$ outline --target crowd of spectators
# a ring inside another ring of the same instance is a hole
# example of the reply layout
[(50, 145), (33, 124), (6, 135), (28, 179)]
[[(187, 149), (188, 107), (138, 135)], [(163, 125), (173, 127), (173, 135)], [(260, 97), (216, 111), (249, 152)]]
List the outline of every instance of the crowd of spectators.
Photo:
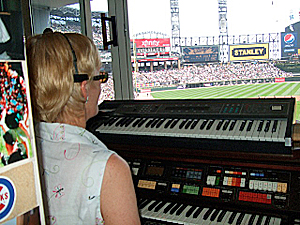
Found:
[[(145, 71), (133, 72), (133, 83), (134, 87), (170, 87), (168, 86), (184, 85), (190, 83), (197, 83), (219, 81), (227, 81), (248, 79), (271, 78), (279, 78), (292, 76), (292, 74), (281, 70), (276, 67), (273, 62), (246, 62), (242, 63), (221, 63), (197, 65), (184, 66), (180, 69), (169, 69), (149, 72)], [(113, 81), (111, 78), (108, 83), (103, 85), (103, 93), (100, 98), (101, 103), (105, 99), (114, 99), (113, 85)], [(136, 91), (136, 88), (133, 89)]]

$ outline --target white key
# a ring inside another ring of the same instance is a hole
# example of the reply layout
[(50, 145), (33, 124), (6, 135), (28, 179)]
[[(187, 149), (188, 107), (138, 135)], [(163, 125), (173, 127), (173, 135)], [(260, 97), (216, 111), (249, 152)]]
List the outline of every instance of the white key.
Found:
[(252, 138), (253, 134), (258, 122), (258, 120), (253, 120), (253, 123), (250, 131), (247, 132), (245, 138), (247, 140), (254, 140)]
[(248, 225), (249, 221), (251, 217), (251, 214), (245, 214), (245, 215), (242, 221), (241, 225)]
[(255, 141), (259, 141), (259, 137), (261, 132), (257, 130), (259, 129), (258, 128), (260, 125), (261, 120), (258, 120), (254, 129), (252, 136), (252, 140)]
[(240, 141), (241, 140), (245, 140), (246, 139), (247, 129), (248, 126), (251, 121), (250, 120), (246, 120), (245, 126), (244, 127), (239, 136)]
[(225, 224), (226, 221), (228, 221), (228, 219), (232, 213), (233, 212), (227, 211), (222, 220), (221, 221), (216, 223), (216, 225), (221, 225)]
[(242, 120), (237, 120), (237, 121), (234, 128), (234, 132), (232, 134), (231, 139), (235, 140), (239, 140), (240, 134), (241, 133), (240, 129), (241, 123), (244, 121)]
[(274, 221), (274, 223), (272, 224), (276, 225), (280, 225), (281, 223), (281, 218), (275, 218)]
[(285, 120), (281, 120), (277, 122), (281, 122), (277, 125), (279, 125), (279, 127), (277, 139), (280, 142), (285, 142), (285, 136), (287, 124), (287, 121)]

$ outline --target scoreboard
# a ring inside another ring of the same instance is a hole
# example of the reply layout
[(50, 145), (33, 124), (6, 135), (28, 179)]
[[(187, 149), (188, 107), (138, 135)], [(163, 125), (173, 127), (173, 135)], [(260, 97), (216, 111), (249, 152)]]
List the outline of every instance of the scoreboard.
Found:
[(184, 62), (191, 63), (211, 62), (217, 62), (219, 59), (219, 48), (217, 45), (213, 45), (211, 46), (201, 46), (183, 47), (183, 50), (182, 48)]

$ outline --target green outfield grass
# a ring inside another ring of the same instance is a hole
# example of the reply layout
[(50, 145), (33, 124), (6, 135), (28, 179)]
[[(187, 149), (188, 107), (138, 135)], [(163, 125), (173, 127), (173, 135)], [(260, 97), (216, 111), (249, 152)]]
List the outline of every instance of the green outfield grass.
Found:
[[(227, 98), (246, 98), (269, 97), (274, 96), (278, 97), (283, 96), (300, 96), (300, 83), (274, 83), (256, 84), (242, 85), (228, 86), (212, 87), (208, 87), (189, 89), (167, 91), (156, 92), (150, 93), (154, 99), (204, 99)], [(300, 102), (297, 102), (296, 113), (296, 119), (300, 121)]]

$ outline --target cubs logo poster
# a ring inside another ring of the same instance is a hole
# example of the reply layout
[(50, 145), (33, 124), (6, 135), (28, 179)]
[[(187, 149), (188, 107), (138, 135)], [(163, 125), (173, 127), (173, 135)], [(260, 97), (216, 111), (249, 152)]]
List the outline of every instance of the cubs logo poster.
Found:
[(0, 106), (0, 167), (25, 159), (32, 156), (31, 149), (31, 145), (29, 132), (28, 115), (28, 108), (26, 88), (23, 73), (22, 62), (0, 61), (0, 77), (1, 75), (0, 84), (1, 93)]
[(16, 196), (15, 187), (13, 183), (10, 179), (6, 177), (0, 176), (0, 222), (1, 222), (7, 218), (13, 210), (16, 198)]

